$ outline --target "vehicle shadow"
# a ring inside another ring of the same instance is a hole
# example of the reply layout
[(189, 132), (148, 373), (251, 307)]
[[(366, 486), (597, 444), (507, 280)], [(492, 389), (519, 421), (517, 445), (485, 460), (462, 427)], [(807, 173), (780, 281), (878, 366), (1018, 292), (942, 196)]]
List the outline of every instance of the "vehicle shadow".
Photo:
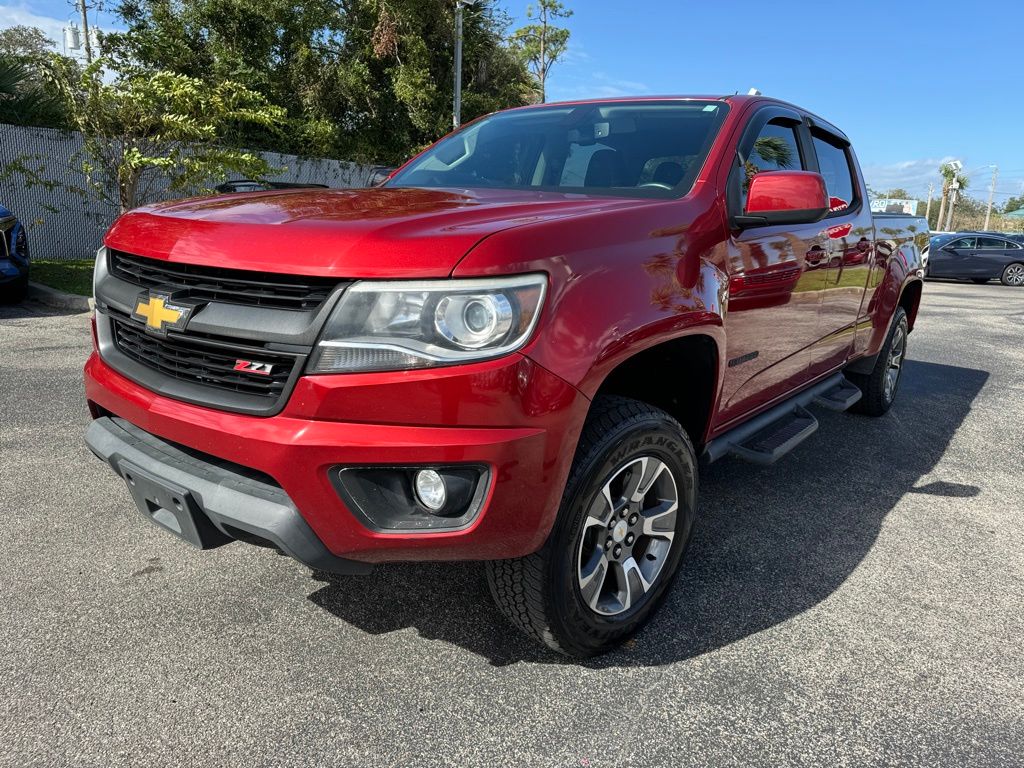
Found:
[[(703, 468), (700, 517), (685, 563), (660, 612), (625, 648), (583, 663), (592, 668), (665, 664), (715, 650), (807, 611), (833, 593), (855, 569), (873, 546), (885, 516), (906, 493), (975, 497), (983, 489), (936, 479), (918, 487), (919, 479), (932, 472), (989, 376), (985, 371), (908, 360), (898, 402), (886, 417), (875, 419), (844, 414), (821, 413), (818, 433), (774, 467), (759, 467), (728, 459)], [(524, 661), (548, 663), (576, 663), (536, 646), (510, 627), (491, 602), (482, 566), (473, 563), (389, 565), (378, 568), (373, 575), (356, 580), (319, 573), (314, 577), (325, 583), (309, 599), (329, 612), (373, 635), (414, 627), (422, 637), (456, 644), (500, 665)]]

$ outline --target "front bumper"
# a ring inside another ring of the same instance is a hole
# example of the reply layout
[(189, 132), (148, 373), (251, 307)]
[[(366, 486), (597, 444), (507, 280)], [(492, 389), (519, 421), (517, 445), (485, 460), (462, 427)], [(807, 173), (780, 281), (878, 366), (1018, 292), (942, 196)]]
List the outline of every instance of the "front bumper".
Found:
[(247, 534), (269, 542), (293, 558), (314, 569), (343, 574), (368, 573), (370, 566), (336, 557), (330, 553), (301, 516), (292, 501), (278, 485), (240, 467), (213, 462), (160, 439), (118, 418), (103, 417), (93, 421), (85, 436), (90, 449), (124, 478), (142, 514), (200, 548), (210, 548)]
[[(299, 560), (326, 570), (324, 558), (335, 558), (334, 567), (346, 569), (357, 563), (409, 560), (469, 560), (519, 557), (539, 549), (551, 529), (588, 403), (578, 391), (520, 354), (479, 364), (419, 372), (303, 377), (281, 414), (261, 417), (216, 410), (164, 397), (126, 378), (93, 353), (85, 368), (86, 394), (95, 415), (118, 417), (138, 431), (137, 440), (171, 444), (263, 474), (281, 491), (274, 514), (259, 510), (259, 519), (290, 520), (284, 528), (302, 530), (301, 520), (327, 554), (309, 554), (317, 546), (302, 532), (296, 545), (290, 535), (267, 536), (264, 527), (232, 508), (209, 507), (212, 489), (198, 486), (188, 478), (168, 475), (165, 449), (149, 453), (149, 474), (193, 492), (219, 531), (226, 525), (268, 539)], [(337, 467), (472, 463), (488, 467), (492, 480), (485, 501), (471, 524), (459, 530), (388, 532), (372, 530), (346, 507), (330, 479)], [(125, 455), (123, 434), (111, 442), (108, 420), (99, 419), (90, 429), (90, 447), (117, 469), (116, 455)]]
[(0, 285), (17, 281), (28, 275), (29, 271), (28, 264), (10, 259), (0, 258)]

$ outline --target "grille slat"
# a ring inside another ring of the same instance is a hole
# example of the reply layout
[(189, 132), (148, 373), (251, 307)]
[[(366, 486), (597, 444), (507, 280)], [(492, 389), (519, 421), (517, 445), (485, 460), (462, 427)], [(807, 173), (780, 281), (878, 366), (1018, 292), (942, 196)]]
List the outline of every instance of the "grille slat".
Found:
[(114, 276), (145, 288), (153, 288), (174, 293), (177, 297), (262, 307), (310, 311), (319, 308), (341, 282), (333, 278), (322, 278), (240, 270), (170, 262), (141, 257), (111, 249), (109, 260), (110, 271)]
[[(298, 359), (294, 357), (261, 350), (252, 350), (242, 347), (226, 350), (223, 345), (177, 336), (159, 337), (151, 335), (130, 320), (111, 317), (114, 341), (117, 347), (124, 355), (138, 363), (173, 378), (219, 389), (265, 398), (269, 404), (276, 402), (285, 391)], [(269, 375), (233, 370), (238, 359), (254, 360), (274, 366)]]

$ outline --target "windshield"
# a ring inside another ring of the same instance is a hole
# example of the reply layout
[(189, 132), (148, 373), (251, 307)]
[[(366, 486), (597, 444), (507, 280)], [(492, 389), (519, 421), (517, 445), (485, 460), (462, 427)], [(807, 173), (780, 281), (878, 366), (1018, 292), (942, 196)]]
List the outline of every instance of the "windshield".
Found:
[(679, 197), (689, 191), (729, 107), (722, 101), (623, 102), (545, 107), (499, 113), (489, 116), (442, 140), (394, 176), (385, 186), (396, 187), (515, 189), (644, 197)]

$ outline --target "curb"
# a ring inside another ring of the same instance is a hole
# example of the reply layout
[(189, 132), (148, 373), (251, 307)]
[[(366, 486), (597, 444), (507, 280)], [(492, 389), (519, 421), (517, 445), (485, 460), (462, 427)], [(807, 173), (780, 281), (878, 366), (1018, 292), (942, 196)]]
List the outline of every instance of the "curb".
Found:
[(52, 307), (80, 312), (86, 312), (94, 309), (95, 303), (93, 298), (64, 292), (33, 282), (29, 282), (28, 299)]

